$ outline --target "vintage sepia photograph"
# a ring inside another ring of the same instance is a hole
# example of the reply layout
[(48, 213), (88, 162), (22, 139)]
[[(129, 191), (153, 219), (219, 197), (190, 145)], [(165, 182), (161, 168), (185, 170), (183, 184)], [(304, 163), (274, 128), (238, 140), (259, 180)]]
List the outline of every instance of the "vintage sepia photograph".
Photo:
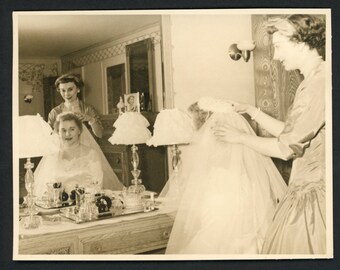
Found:
[(139, 112), (140, 110), (139, 93), (137, 92), (138, 93), (126, 94), (124, 96), (126, 111), (129, 112)]
[(14, 11), (13, 17), (13, 260), (18, 261), (151, 260), (155, 261), (204, 260), (333, 259), (332, 86), (331, 9), (225, 9), (85, 11)]

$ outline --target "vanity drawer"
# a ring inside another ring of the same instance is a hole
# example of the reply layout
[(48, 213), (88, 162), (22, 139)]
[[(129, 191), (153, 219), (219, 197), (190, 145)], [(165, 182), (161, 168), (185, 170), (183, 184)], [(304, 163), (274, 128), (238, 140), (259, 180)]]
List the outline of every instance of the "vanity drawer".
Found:
[(135, 224), (130, 222), (128, 224), (124, 222), (113, 225), (112, 229), (103, 231), (98, 236), (98, 231), (95, 236), (89, 234), (80, 238), (79, 246), (80, 246), (84, 254), (135, 254), (148, 252), (165, 248), (167, 244), (170, 234), (172, 228), (173, 220), (166, 216), (157, 216), (147, 219), (141, 224), (138, 219)]
[(21, 237), (19, 244), (19, 254), (43, 254), (47, 255), (54, 254), (77, 254), (78, 252), (77, 240), (76, 236), (67, 235), (67, 237), (61, 233), (56, 236), (48, 236), (50, 235), (39, 237), (34, 236), (30, 237)]

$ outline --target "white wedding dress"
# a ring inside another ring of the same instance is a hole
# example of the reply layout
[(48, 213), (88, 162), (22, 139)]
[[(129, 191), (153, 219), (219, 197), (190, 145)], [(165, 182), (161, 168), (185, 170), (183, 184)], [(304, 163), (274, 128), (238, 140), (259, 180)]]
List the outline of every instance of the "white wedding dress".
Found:
[(211, 127), (216, 121), (225, 123), (245, 133), (254, 134), (253, 130), (245, 119), (237, 113), (232, 111), (225, 113), (215, 112), (196, 133), (191, 144), (182, 150), (182, 167), (177, 175), (172, 175), (160, 196), (164, 209), (175, 210), (175, 220), (166, 251), (167, 254), (256, 254), (260, 252), (266, 231), (272, 219), (276, 205), (286, 190), (286, 185), (284, 181), (270, 158), (262, 155), (241, 144), (233, 144), (218, 142), (213, 134)]
[[(98, 182), (101, 184), (101, 188), (113, 190), (122, 190), (124, 186), (119, 180), (115, 174), (96, 141), (94, 139), (87, 127), (83, 123), (83, 130), (80, 136), (80, 143), (85, 146), (91, 149), (90, 153), (86, 152), (81, 158), (73, 160), (74, 161), (63, 160), (59, 152), (48, 156), (44, 156), (39, 163), (34, 173), (35, 181), (35, 195), (41, 197), (46, 189), (46, 183), (51, 182), (61, 182), (67, 181), (77, 183), (80, 185), (90, 181)], [(54, 134), (56, 142), (59, 146), (59, 137), (55, 134)]]

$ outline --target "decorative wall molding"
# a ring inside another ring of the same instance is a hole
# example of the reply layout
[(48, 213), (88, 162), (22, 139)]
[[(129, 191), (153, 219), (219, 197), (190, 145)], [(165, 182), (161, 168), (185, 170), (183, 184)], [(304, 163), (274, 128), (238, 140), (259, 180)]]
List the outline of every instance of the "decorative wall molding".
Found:
[(46, 76), (57, 76), (58, 74), (58, 63), (56, 62), (54, 63), (49, 64), (43, 63), (19, 63), (19, 79), (25, 82), (29, 85), (32, 85), (32, 92), (40, 92), (42, 91), (43, 81), (43, 77)]
[(125, 46), (148, 38), (151, 38), (153, 44), (158, 44), (161, 40), (161, 34), (159, 30), (154, 32), (150, 33), (120, 43), (107, 48), (97, 50), (97, 51), (81, 56), (74, 56), (66, 57), (62, 59), (62, 70), (65, 71), (86, 65), (92, 63), (104, 60), (105, 59), (113, 57), (117, 55), (125, 54)]

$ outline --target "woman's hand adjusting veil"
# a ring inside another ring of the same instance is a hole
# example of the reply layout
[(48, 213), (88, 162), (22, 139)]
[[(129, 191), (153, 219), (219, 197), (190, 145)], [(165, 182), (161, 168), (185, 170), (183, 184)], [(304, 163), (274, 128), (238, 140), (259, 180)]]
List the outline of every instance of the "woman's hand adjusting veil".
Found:
[(78, 112), (76, 113), (75, 113), (79, 119), (83, 122), (89, 122), (93, 120), (93, 117), (84, 113)]
[(232, 143), (238, 143), (236, 144), (242, 143), (242, 138), (244, 134), (245, 133), (241, 132), (238, 130), (227, 124), (219, 122), (215, 122), (215, 126), (214, 124), (211, 128), (212, 130), (214, 135), (218, 141)]
[(255, 113), (258, 110), (255, 107), (249, 104), (243, 103), (235, 103), (234, 106), (234, 111), (242, 114), (246, 113), (252, 117), (253, 117)]

